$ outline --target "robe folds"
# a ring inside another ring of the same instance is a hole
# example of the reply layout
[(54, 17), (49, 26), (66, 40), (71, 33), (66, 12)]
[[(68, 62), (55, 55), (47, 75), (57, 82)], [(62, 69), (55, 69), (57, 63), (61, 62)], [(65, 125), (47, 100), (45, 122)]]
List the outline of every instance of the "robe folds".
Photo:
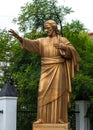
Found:
[[(68, 115), (67, 111), (70, 100), (70, 96), (72, 91), (71, 88), (71, 78), (75, 77), (74, 76), (75, 71), (78, 71), (79, 69), (79, 64), (80, 58), (76, 50), (70, 43), (66, 38), (59, 36), (52, 38), (52, 39), (48, 37), (44, 38), (40, 38), (36, 40), (31, 40), (23, 38), (23, 43), (21, 44), (23, 48), (27, 49), (29, 51), (39, 54), (41, 57), (41, 73), (38, 91), (38, 105), (37, 120), (40, 119), (45, 123), (59, 123), (59, 120), (61, 120), (66, 123), (68, 122)], [(54, 45), (55, 43), (59, 43), (60, 44), (60, 48), (56, 48)], [(61, 45), (62, 42), (62, 47)], [(64, 44), (64, 49), (63, 47)]]

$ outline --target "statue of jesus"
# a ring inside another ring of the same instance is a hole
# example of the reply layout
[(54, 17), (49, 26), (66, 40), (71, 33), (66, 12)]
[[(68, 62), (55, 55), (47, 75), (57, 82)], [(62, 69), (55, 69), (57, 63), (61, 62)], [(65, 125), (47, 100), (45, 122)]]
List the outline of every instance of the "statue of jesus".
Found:
[(48, 36), (46, 37), (41, 38), (33, 40), (21, 37), (15, 31), (11, 29), (9, 31), (12, 35), (20, 41), (22, 47), (29, 51), (39, 54), (41, 57), (41, 73), (39, 85), (38, 90), (38, 104), (37, 117), (37, 121), (33, 123), (68, 123), (68, 107), (70, 102), (71, 88), (71, 78), (75, 77), (74, 76), (75, 71), (78, 71), (79, 69), (79, 65), (80, 57), (77, 51), (76, 50), (67, 38), (60, 36), (57, 26), (56, 22), (52, 20), (49, 20), (44, 23), (45, 30)]

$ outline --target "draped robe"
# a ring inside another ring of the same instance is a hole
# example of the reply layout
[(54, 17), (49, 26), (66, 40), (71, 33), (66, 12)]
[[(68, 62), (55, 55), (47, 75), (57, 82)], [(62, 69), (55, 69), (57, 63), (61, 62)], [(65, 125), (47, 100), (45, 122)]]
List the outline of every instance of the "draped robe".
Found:
[[(78, 70), (78, 64), (80, 60), (80, 58), (76, 50), (75, 49), (66, 38), (59, 36), (57, 37), (53, 37), (52, 39), (48, 37), (44, 38), (40, 38), (36, 40), (31, 40), (23, 38), (23, 40), (22, 47), (28, 50), (29, 51), (39, 54), (41, 57), (41, 73), (38, 91), (38, 105), (37, 120), (40, 119), (45, 123), (59, 123), (59, 120), (64, 121), (62, 122), (67, 123), (68, 121), (68, 113), (67, 111), (70, 100), (71, 90), (71, 78), (74, 77), (74, 72)], [(55, 43), (59, 43), (60, 44), (60, 48), (58, 49), (55, 47), (54, 46)], [(65, 49), (64, 50), (61, 46), (61, 43), (64, 44)]]

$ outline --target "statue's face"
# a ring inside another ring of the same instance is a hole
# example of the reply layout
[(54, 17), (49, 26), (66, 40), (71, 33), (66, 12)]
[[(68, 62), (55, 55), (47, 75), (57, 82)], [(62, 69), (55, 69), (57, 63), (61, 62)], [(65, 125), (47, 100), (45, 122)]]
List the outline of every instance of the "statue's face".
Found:
[(51, 37), (52, 36), (53, 36), (54, 31), (51, 25), (50, 24), (46, 24), (45, 27), (45, 31), (47, 34), (47, 35)]

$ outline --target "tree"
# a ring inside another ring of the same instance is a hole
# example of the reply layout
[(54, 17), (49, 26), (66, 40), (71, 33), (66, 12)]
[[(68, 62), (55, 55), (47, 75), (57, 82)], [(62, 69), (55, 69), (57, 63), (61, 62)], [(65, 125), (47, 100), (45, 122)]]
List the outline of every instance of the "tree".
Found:
[[(88, 34), (86, 29), (85, 29), (83, 24), (78, 21), (72, 21), (72, 23), (70, 24), (68, 23), (64, 26), (63, 31), (64, 36), (66, 36), (68, 38), (78, 51), (80, 55), (81, 59), (80, 66), (80, 71), (78, 74), (77, 72), (75, 76), (72, 80), (72, 94), (71, 99), (72, 103), (71, 104), (71, 108), (69, 109), (73, 110), (74, 109), (75, 101), (76, 100), (90, 100), (91, 104), (91, 106), (87, 114), (87, 116), (91, 117), (90, 118), (91, 123), (92, 122), (93, 116), (93, 95), (92, 97), (93, 93), (93, 68), (92, 70), (93, 66), (93, 52), (92, 54), (93, 48), (93, 39), (90, 38)], [(91, 124), (91, 129), (93, 129), (93, 127)]]
[(10, 56), (9, 49), (10, 51), (9, 37), (10, 39), (9, 35), (5, 29), (4, 30), (0, 30), (0, 87), (2, 87), (3, 86), (5, 82), (8, 77), (7, 78), (8, 73), (9, 61)]
[(32, 31), (33, 30), (37, 30), (44, 31), (44, 26), (43, 26), (45, 21), (50, 19), (54, 19), (59, 25), (61, 30), (62, 30), (63, 22), (66, 15), (71, 13), (72, 12), (73, 12), (71, 8), (62, 6), (58, 6), (57, 4), (57, 0), (33, 0), (33, 2), (31, 3), (26, 3), (25, 6), (21, 7), (21, 13), (18, 18), (19, 19), (14, 19), (14, 21), (18, 23), (20, 25), (19, 29), (22, 31), (26, 31), (28, 30)]
[(93, 57), (92, 51), (93, 49), (93, 41), (89, 36), (86, 29), (85, 29), (83, 24), (82, 24), (78, 21), (72, 21), (72, 23), (71, 24), (67, 23), (64, 27), (63, 31), (64, 35), (68, 38), (78, 51), (80, 55), (81, 59), (80, 66), (80, 72), (81, 70), (80, 76), (82, 72), (83, 76), (86, 75), (92, 77), (93, 73), (92, 70), (93, 64), (92, 66), (93, 62), (93, 59), (92, 61)]
[[(0, 71), (4, 72), (3, 73), (3, 75), (0, 75), (0, 87), (2, 88), (6, 82), (10, 82), (17, 90), (18, 94), (18, 110), (22, 111), (32, 111), (36, 113), (32, 115), (32, 113), (30, 112), (29, 116), (29, 120), (28, 121), (26, 120), (25, 122), (25, 118), (21, 119), (24, 121), (24, 126), (23, 124), (21, 125), (25, 128), (29, 121), (30, 122), (31, 122), (31, 120), (35, 120), (36, 115), (37, 97), (37, 89), (39, 80), (40, 68), (40, 57), (23, 49), (20, 48), (20, 46), (19, 41), (10, 37), (8, 32), (5, 30), (4, 30), (0, 32), (0, 52), (1, 50), (0, 61), (1, 61), (0, 63), (3, 63), (3, 66), (0, 66)], [(36, 35), (32, 33), (32, 38), (34, 38), (38, 35)], [(31, 34), (27, 34), (27, 37), (31, 36), (29, 35)], [(21, 118), (18, 118), (18, 123), (20, 119)], [(30, 123), (30, 127), (31, 127), (31, 123)], [(20, 123), (17, 124), (20, 125)]]

